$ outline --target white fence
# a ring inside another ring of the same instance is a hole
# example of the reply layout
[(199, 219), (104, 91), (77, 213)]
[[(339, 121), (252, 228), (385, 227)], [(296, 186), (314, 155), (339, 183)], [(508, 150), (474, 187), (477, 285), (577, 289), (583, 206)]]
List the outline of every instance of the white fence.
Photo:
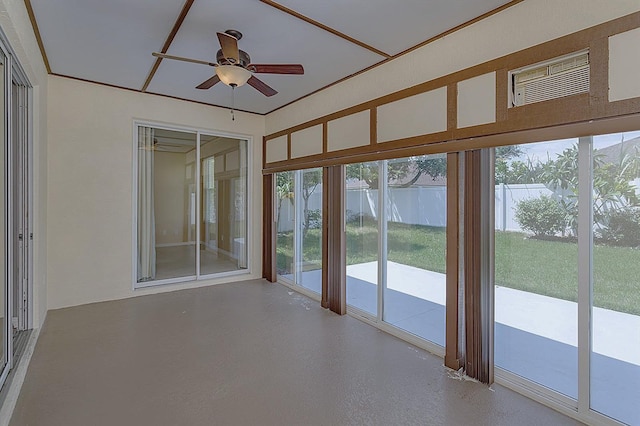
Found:
[[(428, 186), (426, 187), (393, 188), (389, 189), (389, 220), (395, 222), (442, 227), (446, 226), (446, 186)], [(552, 191), (542, 184), (500, 184), (495, 186), (495, 226), (497, 230), (522, 231), (514, 218), (516, 204), (525, 199), (538, 198), (542, 195), (552, 195)], [(366, 189), (349, 189), (346, 194), (347, 219), (351, 216), (360, 216), (377, 218), (378, 206), (378, 190)], [(292, 231), (294, 224), (294, 209), (291, 201), (284, 199), (281, 204), (281, 211), (279, 217), (279, 231)], [(308, 204), (309, 210), (321, 210), (322, 194), (322, 187), (318, 186), (309, 199)]]

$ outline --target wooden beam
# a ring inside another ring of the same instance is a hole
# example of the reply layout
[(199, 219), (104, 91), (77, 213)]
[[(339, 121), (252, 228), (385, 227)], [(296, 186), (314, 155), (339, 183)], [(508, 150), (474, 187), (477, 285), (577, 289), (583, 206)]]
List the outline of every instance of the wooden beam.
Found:
[(259, 0), (263, 3), (279, 10), (285, 13), (302, 20), (321, 29), (359, 46), (370, 51), (386, 58), (391, 58), (391, 55), (364, 43), (363, 42), (338, 31), (328, 26), (323, 24), (297, 12), (271, 0)]
[(446, 195), (447, 199), (446, 248), (446, 305), (445, 366), (457, 371), (461, 366), (461, 354), (460, 349), (461, 337), (458, 332), (460, 314), (458, 309), (460, 292), (459, 285), (459, 202), (460, 193), (459, 188), (459, 163), (460, 153), (448, 153), (447, 158), (447, 182)]
[(324, 167), (323, 174), (323, 259), (327, 261), (323, 265), (323, 284), (322, 306), (340, 315), (346, 314), (346, 241), (344, 229), (345, 191), (345, 168), (341, 166)]
[[(286, 104), (269, 111), (267, 114), (274, 112), (300, 100), (310, 96), (323, 90), (359, 75), (399, 57), (407, 54), (428, 44), (432, 43), (444, 37), (489, 17), (521, 2), (525, 0), (513, 0), (480, 16), (465, 22), (455, 27), (437, 35), (395, 55), (389, 56), (381, 61), (376, 63), (353, 74), (347, 76), (341, 79), (331, 83), (299, 98), (293, 100)], [(260, 0), (266, 3), (270, 0)]]
[(276, 241), (277, 225), (275, 221), (273, 204), (275, 183), (275, 174), (263, 175), (263, 239), (262, 262), (262, 277), (271, 282), (277, 281), (276, 260)]
[(28, 15), (32, 25), (35, 37), (41, 53), (47, 73), (51, 75), (51, 68), (49, 62), (43, 43), (39, 29), (32, 6), (30, 0), (24, 0)]
[[(166, 53), (175, 37), (182, 24), (195, 0), (186, 0), (180, 13), (160, 52), (161, 53)], [(142, 92), (146, 91), (157, 70), (159, 66), (162, 61), (162, 58), (157, 58), (141, 90)]]

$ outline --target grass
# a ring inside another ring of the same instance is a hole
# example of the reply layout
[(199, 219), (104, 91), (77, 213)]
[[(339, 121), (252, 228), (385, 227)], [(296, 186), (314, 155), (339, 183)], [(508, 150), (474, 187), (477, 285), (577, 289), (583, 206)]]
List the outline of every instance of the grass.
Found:
[[(576, 302), (578, 273), (577, 258), (577, 243), (528, 239), (525, 234), (514, 232), (497, 232), (495, 239), (495, 281), (497, 285)], [(640, 249), (595, 245), (593, 250), (594, 268), (594, 306), (640, 315), (640, 286), (637, 281), (640, 276)], [(388, 228), (388, 260), (395, 262), (441, 273), (445, 273), (445, 229), (425, 226), (390, 223)], [(347, 265), (373, 261), (377, 260), (378, 242), (378, 232), (374, 222), (361, 225), (347, 224)], [(278, 235), (278, 270), (291, 263), (292, 247), (292, 232)], [(305, 239), (304, 260), (312, 260), (321, 256), (319, 247), (320, 230), (309, 230)]]

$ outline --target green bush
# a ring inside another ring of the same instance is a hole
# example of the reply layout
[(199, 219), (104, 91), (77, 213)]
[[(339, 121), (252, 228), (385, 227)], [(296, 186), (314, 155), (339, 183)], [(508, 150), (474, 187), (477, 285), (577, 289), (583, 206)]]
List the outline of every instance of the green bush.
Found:
[(523, 230), (531, 232), (536, 236), (552, 236), (559, 232), (564, 231), (566, 226), (565, 217), (565, 212), (562, 208), (559, 202), (546, 195), (541, 195), (539, 198), (523, 200), (518, 203), (515, 210), (515, 219)]
[(616, 245), (634, 247), (640, 246), (640, 208), (627, 207), (615, 210), (609, 213), (608, 220), (608, 225), (600, 231), (602, 237), (605, 242)]

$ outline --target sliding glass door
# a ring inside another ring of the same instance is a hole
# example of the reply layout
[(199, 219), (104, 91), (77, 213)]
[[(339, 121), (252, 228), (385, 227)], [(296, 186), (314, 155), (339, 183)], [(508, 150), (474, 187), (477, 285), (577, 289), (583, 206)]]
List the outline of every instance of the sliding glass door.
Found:
[(280, 280), (293, 285), (300, 286), (311, 292), (320, 295), (322, 288), (322, 168), (314, 168), (305, 170), (277, 173), (275, 194), (277, 233), (276, 258), (277, 273)]
[(631, 425), (640, 424), (640, 167), (640, 132), (593, 136), (591, 160), (592, 227), (593, 231), (591, 246), (593, 260), (591, 304), (588, 308), (591, 319), (590, 384), (590, 405), (593, 410)]
[(6, 71), (7, 58), (0, 50), (0, 106), (3, 118), (0, 122), (0, 127), (2, 142), (2, 147), (0, 151), (0, 265), (0, 272), (2, 279), (2, 284), (0, 290), (0, 299), (2, 303), (0, 311), (2, 318), (0, 331), (2, 339), (2, 351), (0, 358), (0, 370), (3, 382), (8, 370), (10, 343), (12, 332), (10, 320), (9, 273), (8, 269), (10, 256), (9, 245), (10, 225), (8, 215), (9, 174), (8, 159), (9, 146), (8, 142), (7, 113), (8, 100)]
[(386, 185), (383, 189), (385, 210), (384, 244), (386, 255), (384, 270), (383, 318), (385, 322), (441, 346), (445, 345), (446, 247), (446, 204), (447, 200), (446, 181), (446, 154), (388, 160), (385, 172)]
[(346, 165), (346, 172), (346, 287), (347, 304), (350, 308), (374, 321), (388, 325), (443, 347), (445, 342), (446, 240), (446, 173), (446, 156), (442, 154)]
[(247, 141), (243, 140), (195, 132), (138, 124), (137, 129), (137, 198), (136, 215), (137, 233), (136, 237), (137, 287), (169, 282), (192, 280), (219, 274), (246, 270), (248, 262), (247, 241)]
[(379, 202), (380, 162), (369, 162), (346, 165), (347, 178), (345, 191), (346, 207), (345, 215), (346, 227), (346, 304), (376, 318), (378, 310), (379, 258)]
[(4, 383), (7, 376), (21, 355), (29, 330), (32, 326), (31, 319), (32, 298), (31, 294), (32, 224), (32, 200), (31, 143), (30, 136), (31, 122), (30, 101), (31, 89), (25, 74), (7, 47), (5, 35), (0, 30), (0, 110), (2, 117), (0, 121), (0, 132), (2, 143), (0, 150), (0, 273), (2, 283), (0, 290), (0, 388)]
[(208, 275), (247, 268), (247, 213), (246, 208), (247, 162), (245, 141), (236, 139), (222, 138), (212, 135), (200, 135), (200, 144), (202, 202), (199, 251), (200, 275)]
[(577, 228), (568, 221), (569, 215), (576, 211), (578, 172), (577, 152), (578, 139), (528, 144), (496, 149), (495, 190), (495, 365), (571, 398), (576, 399), (578, 395), (578, 261)]
[(503, 370), (501, 377), (517, 382), (522, 378), (543, 386), (537, 389), (589, 419), (603, 415), (628, 424), (640, 424), (640, 287), (638, 279), (640, 268), (640, 131), (498, 148), (496, 152), (495, 225), (495, 366)]

